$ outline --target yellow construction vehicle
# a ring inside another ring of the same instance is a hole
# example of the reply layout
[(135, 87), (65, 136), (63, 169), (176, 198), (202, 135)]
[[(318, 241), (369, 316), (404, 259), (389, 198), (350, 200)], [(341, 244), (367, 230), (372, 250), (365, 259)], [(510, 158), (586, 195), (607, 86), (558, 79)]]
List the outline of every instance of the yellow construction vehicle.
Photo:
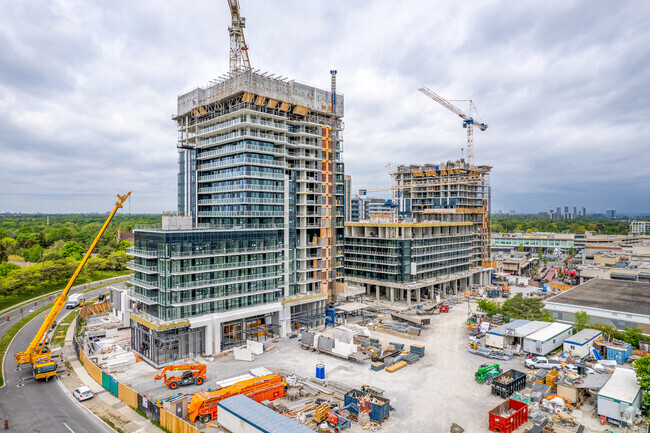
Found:
[(131, 192), (129, 192), (121, 197), (118, 193), (116, 203), (111, 213), (106, 220), (104, 224), (62, 292), (55, 300), (52, 308), (48, 314), (44, 317), (44, 321), (28, 347), (25, 351), (14, 354), (14, 357), (19, 365), (26, 364), (33, 364), (34, 379), (44, 379), (49, 380), (50, 377), (56, 376), (57, 363), (51, 360), (51, 352), (47, 345), (48, 333), (60, 312), (65, 306), (68, 293), (99, 240), (116, 212), (126, 200), (130, 196)]

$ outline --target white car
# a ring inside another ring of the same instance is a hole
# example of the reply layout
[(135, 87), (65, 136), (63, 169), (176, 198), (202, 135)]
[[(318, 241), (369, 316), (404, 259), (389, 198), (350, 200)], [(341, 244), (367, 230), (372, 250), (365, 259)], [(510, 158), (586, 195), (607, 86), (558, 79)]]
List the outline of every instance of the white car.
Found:
[(83, 386), (73, 390), (73, 395), (80, 401), (86, 400), (92, 398), (94, 395), (93, 391), (87, 386)]

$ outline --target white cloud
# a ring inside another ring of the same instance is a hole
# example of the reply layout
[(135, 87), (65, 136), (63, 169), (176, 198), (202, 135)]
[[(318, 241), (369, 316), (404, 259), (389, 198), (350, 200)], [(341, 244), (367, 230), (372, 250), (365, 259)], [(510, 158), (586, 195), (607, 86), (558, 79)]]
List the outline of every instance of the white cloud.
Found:
[[(345, 171), (353, 176), (354, 188), (388, 183), (385, 164), (436, 162), (459, 158), (465, 135), (458, 118), (417, 91), (422, 84), (450, 99), (473, 99), (489, 129), (475, 134), (475, 161), (493, 165), (493, 208), (534, 212), (561, 205), (584, 205), (590, 210), (648, 211), (650, 190), (648, 145), (650, 105), (649, 5), (643, 4), (615, 4), (580, 1), (546, 4), (491, 2), (464, 4), (440, 2), (307, 2), (301, 1), (257, 2), (241, 0), (242, 13), (247, 19), (246, 36), (253, 66), (321, 87), (329, 86), (329, 69), (338, 69), (338, 89), (345, 94)], [(222, 74), (227, 68), (229, 14), (226, 2), (127, 2), (13, 2), (4, 8), (0, 21), (0, 146), (3, 170), (0, 175), (0, 211), (103, 211), (109, 208), (115, 193), (133, 189), (132, 212), (156, 212), (176, 207), (176, 129), (169, 116), (175, 111), (177, 95)]]

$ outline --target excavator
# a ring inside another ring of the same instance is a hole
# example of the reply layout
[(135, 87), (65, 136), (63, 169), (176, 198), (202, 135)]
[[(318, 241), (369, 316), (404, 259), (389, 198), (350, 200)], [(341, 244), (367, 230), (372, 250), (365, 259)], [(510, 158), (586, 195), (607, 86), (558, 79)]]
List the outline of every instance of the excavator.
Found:
[[(155, 381), (163, 379), (166, 387), (174, 390), (183, 385), (189, 385), (193, 384), (200, 385), (206, 380), (206, 364), (189, 364), (187, 365), (172, 365), (164, 367), (160, 373), (154, 377)], [(167, 377), (167, 372), (184, 371), (184, 373), (180, 376), (175, 376)]]
[(52, 355), (48, 345), (48, 333), (61, 310), (65, 307), (67, 295), (91, 254), (116, 212), (130, 196), (131, 192), (121, 196), (118, 193), (116, 203), (112, 211), (108, 217), (61, 294), (56, 298), (50, 311), (45, 317), (41, 326), (28, 347), (25, 351), (14, 354), (18, 366), (25, 364), (32, 364), (33, 368), (34, 378), (38, 380), (43, 379), (47, 381), (57, 374), (57, 364), (51, 359)]

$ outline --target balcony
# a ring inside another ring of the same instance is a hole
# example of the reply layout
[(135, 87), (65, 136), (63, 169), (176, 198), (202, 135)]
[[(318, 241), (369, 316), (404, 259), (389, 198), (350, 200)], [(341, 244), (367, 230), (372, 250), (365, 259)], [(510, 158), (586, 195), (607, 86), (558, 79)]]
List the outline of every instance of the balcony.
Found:
[(243, 165), (269, 166), (280, 167), (286, 167), (286, 163), (282, 161), (268, 160), (259, 158), (245, 157), (239, 157), (217, 162), (202, 164), (197, 164), (197, 171), (203, 171), (232, 166)]
[(198, 212), (198, 217), (264, 217), (282, 217), (285, 215), (284, 211), (259, 211), (241, 210), (239, 211), (202, 211)]
[(225, 247), (222, 249), (190, 251), (172, 251), (169, 256), (173, 259), (198, 258), (203, 257), (228, 256), (239, 254), (252, 254), (270, 252), (279, 252), (283, 250), (284, 246), (282, 245), (275, 245), (271, 246), (258, 248), (250, 247), (252, 248), (229, 248)]
[(128, 247), (126, 251), (129, 255), (145, 258), (157, 258), (158, 256), (158, 252), (157, 250), (149, 249), (141, 249), (133, 247)]
[(245, 282), (267, 279), (282, 277), (283, 272), (270, 272), (272, 273), (258, 274), (253, 274), (242, 276), (220, 279), (206, 280), (172, 284), (171, 290), (176, 291), (180, 290), (212, 287), (225, 284)]
[(199, 188), (199, 194), (210, 193), (214, 193), (234, 191), (265, 191), (280, 192), (284, 192), (284, 188), (282, 185), (278, 186), (264, 185), (229, 185), (225, 186), (213, 187), (209, 187)]
[[(171, 307), (178, 307), (209, 302), (224, 300), (235, 298), (248, 295), (253, 295), (276, 292), (282, 290), (282, 286), (270, 289), (254, 290), (239, 290), (233, 291), (227, 295), (212, 297), (187, 297), (171, 302)], [(261, 304), (254, 304), (249, 306), (260, 305)]]
[(247, 172), (229, 172), (217, 174), (209, 175), (202, 175), (198, 177), (198, 182), (200, 183), (232, 179), (239, 178), (247, 178), (270, 179), (283, 180), (285, 177), (285, 175), (281, 173), (270, 173), (258, 171), (251, 171)]
[(174, 275), (185, 275), (189, 274), (214, 271), (226, 269), (248, 268), (271, 265), (283, 265), (283, 258), (279, 257), (278, 259), (267, 260), (247, 261), (232, 263), (225, 263), (185, 267), (181, 270), (177, 271), (173, 271), (169, 274)]
[(134, 291), (130, 291), (129, 295), (133, 299), (151, 305), (159, 304), (158, 300), (158, 296), (146, 296), (142, 294), (137, 293)]
[(247, 151), (252, 151), (262, 153), (281, 155), (288, 154), (285, 149), (244, 143), (232, 146), (225, 146), (221, 148), (200, 153), (197, 157), (197, 160), (202, 160), (209, 159), (216, 156), (220, 156), (230, 154), (235, 154)]
[(226, 198), (206, 199), (198, 200), (198, 205), (215, 205), (238, 204), (258, 204), (279, 205), (284, 205), (284, 198), (269, 198), (247, 197), (242, 198)]
[(127, 268), (131, 270), (137, 271), (149, 274), (156, 274), (158, 273), (158, 269), (157, 265), (144, 265), (133, 262), (135, 261), (130, 261), (128, 262), (127, 263)]

